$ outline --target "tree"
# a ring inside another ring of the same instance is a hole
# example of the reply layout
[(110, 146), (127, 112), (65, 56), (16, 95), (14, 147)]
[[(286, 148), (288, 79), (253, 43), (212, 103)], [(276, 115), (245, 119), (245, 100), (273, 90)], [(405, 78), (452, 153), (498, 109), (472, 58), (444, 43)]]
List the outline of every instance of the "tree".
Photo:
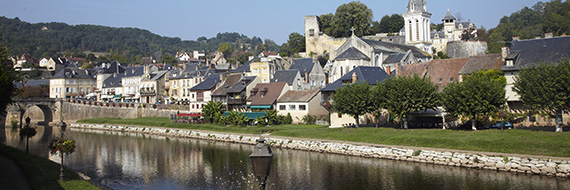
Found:
[(442, 95), (444, 109), (452, 115), (457, 116), (461, 115), (468, 118), (472, 119), (472, 129), (476, 131), (475, 123), (477, 116), (489, 116), (492, 114), (496, 113), (500, 110), (500, 106), (504, 105), (506, 101), (505, 96), (506, 79), (499, 70), (484, 70), (475, 72), (470, 76), (464, 77), (464, 82), (450, 84), (448, 87), (444, 88)]
[(160, 61), (161, 63), (176, 64), (178, 63), (178, 60), (173, 56), (167, 54), (163, 55), (160, 59)]
[(294, 32), (290, 34), (287, 43), (282, 45), (280, 49), (281, 49), (281, 52), (285, 52), (287, 56), (292, 56), (300, 52), (304, 52), (305, 50), (305, 37), (298, 33)]
[(223, 53), (223, 54), (226, 59), (231, 57), (233, 51), (232, 47), (229, 43), (225, 42), (224, 43), (220, 43), (218, 48), (217, 50)]
[(440, 101), (437, 86), (431, 82), (428, 78), (421, 78), (415, 74), (413, 77), (401, 76), (403, 77), (391, 78), (385, 80), (383, 84), (379, 85), (375, 96), (375, 100), (377, 107), (382, 107), (388, 110), (394, 116), (403, 120), (403, 128), (408, 128), (407, 123), (407, 118), (410, 112), (412, 112), (430, 109), (434, 109), (439, 105)]
[(206, 103), (202, 109), (202, 118), (203, 116), (205, 120), (211, 123), (220, 118), (225, 109), (222, 102), (210, 101)]
[(522, 69), (515, 78), (515, 81), (513, 89), (520, 97), (523, 102), (533, 110), (546, 113), (556, 118), (556, 132), (562, 132), (562, 111), (570, 109), (570, 64), (568, 58), (555, 64), (547, 63), (543, 63), (538, 66), (533, 66)]
[(332, 22), (334, 15), (331, 13), (327, 13), (329, 14), (324, 14), (319, 16), (318, 18), (319, 22), (319, 27), (322, 32), (330, 36), (333, 36), (333, 26)]
[(351, 29), (354, 28), (354, 33), (358, 36), (362, 36), (370, 33), (370, 27), (372, 23), (373, 14), (371, 9), (369, 9), (366, 5), (358, 1), (354, 1), (347, 4), (340, 5), (337, 9), (335, 14), (332, 20), (332, 32), (334, 37), (348, 37), (352, 35)]
[[(4, 111), (9, 103), (10, 105), (12, 98), (15, 94), (16, 88), (13, 83), (17, 78), (12, 66), (13, 65), (12, 61), (8, 59), (8, 50), (7, 45), (2, 45), (0, 48), (0, 94), (3, 94), (0, 97), (0, 110)], [(0, 42), (3, 40), (0, 38)]]
[(359, 116), (363, 115), (370, 112), (374, 110), (373, 102), (369, 92), (371, 87), (368, 83), (353, 83), (339, 88), (335, 90), (335, 94), (332, 96), (333, 102), (333, 107), (338, 113), (343, 114), (347, 114), (353, 117), (356, 121), (356, 127), (359, 127)]

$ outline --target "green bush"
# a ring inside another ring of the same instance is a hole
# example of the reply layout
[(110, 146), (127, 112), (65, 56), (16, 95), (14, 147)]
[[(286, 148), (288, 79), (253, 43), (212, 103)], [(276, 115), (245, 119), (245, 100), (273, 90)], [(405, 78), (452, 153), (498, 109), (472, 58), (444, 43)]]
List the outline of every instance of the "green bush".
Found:
[(303, 123), (309, 125), (315, 124), (315, 123), (317, 119), (317, 117), (315, 116), (309, 115), (305, 115), (302, 119)]

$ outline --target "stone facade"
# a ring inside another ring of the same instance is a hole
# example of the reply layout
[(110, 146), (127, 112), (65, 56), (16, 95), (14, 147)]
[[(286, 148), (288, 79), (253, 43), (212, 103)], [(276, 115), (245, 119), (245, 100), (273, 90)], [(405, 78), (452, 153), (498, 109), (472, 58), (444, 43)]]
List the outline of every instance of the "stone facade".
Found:
[(484, 41), (456, 41), (452, 42), (448, 42), (447, 45), (446, 49), (447, 55), (451, 58), (463, 58), (480, 55), (485, 55), (487, 51), (487, 43)]
[(309, 57), (317, 58), (318, 55), (326, 56), (328, 55), (331, 59), (337, 56), (335, 50), (339, 48), (349, 38), (336, 38), (329, 36), (325, 34), (320, 31), (319, 26), (318, 16), (314, 15), (309, 16), (305, 16), (305, 30), (306, 52)]

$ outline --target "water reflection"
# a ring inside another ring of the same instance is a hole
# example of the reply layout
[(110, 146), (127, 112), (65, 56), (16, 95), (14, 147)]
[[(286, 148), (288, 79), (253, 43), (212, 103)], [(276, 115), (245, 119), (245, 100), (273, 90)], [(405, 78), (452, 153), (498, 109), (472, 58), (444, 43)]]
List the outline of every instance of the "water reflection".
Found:
[[(91, 177), (96, 181), (115, 189), (257, 189), (258, 182), (252, 173), (248, 156), (251, 152), (252, 145), (245, 145), (180, 138), (171, 138), (134, 134), (95, 131), (73, 130), (67, 129), (66, 136), (74, 138), (77, 142), (76, 152), (66, 157), (66, 165)], [(267, 181), (267, 189), (454, 189), (570, 189), (570, 180), (530, 175), (519, 175), (508, 173), (424, 164), (327, 154), (272, 148), (275, 153), (272, 171)], [(37, 127), (38, 134), (30, 139), (30, 152), (48, 158), (47, 144), (54, 135), (60, 136), (58, 127)], [(11, 146), (25, 149), (25, 140), (21, 139), (17, 130), (7, 128), (0, 133), (0, 140)], [(57, 156), (49, 156), (58, 163)]]

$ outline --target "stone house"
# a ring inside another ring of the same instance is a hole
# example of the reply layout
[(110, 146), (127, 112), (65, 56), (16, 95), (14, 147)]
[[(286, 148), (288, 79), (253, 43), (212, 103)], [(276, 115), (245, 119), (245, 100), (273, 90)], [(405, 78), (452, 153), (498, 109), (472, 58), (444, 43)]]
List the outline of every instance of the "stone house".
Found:
[(282, 96), (288, 90), (286, 87), (287, 84), (284, 82), (278, 82), (274, 83), (258, 83), (250, 92), (248, 99), (249, 102), (251, 100), (250, 109), (255, 110), (264, 110), (275, 109), (278, 98)]
[(211, 95), (213, 91), (217, 88), (219, 84), (224, 78), (224, 74), (217, 73), (215, 74), (210, 74), (205, 80), (191, 88), (190, 89), (190, 95), (189, 102), (190, 106), (189, 111), (192, 113), (201, 113), (203, 105), (212, 100)]
[(251, 105), (251, 100), (248, 100), (248, 97), (257, 84), (261, 82), (256, 76), (244, 76), (235, 85), (230, 87), (227, 91), (227, 106), (228, 110), (240, 111), (242, 112), (246, 111), (247, 106)]
[[(322, 98), (321, 106), (322, 106), (329, 111), (330, 121), (330, 128), (337, 128), (341, 127), (345, 125), (352, 124), (356, 123), (353, 117), (345, 114), (340, 114), (334, 110), (332, 106), (335, 103), (332, 99), (336, 89), (341, 88), (348, 84), (358, 82), (365, 82), (372, 85), (375, 85), (379, 82), (381, 82), (390, 77), (386, 71), (379, 67), (362, 66), (358, 66), (352, 70), (343, 75), (343, 76), (332, 83), (329, 84), (324, 88), (320, 90)], [(361, 124), (365, 124), (373, 122), (374, 120), (373, 116), (369, 114), (359, 117)]]
[(240, 81), (242, 77), (242, 73), (231, 73), (233, 74), (229, 74), (223, 79), (225, 80), (221, 81), (219, 87), (211, 93), (211, 97), (212, 101), (221, 102), (227, 109), (228, 107), (228, 90), (235, 85)]
[(276, 108), (278, 112), (278, 115), (286, 116), (288, 114), (292, 115), (293, 123), (302, 123), (303, 117), (307, 115), (316, 116), (324, 116), (328, 115), (328, 111), (324, 107), (320, 106), (321, 100), (321, 95), (319, 89), (313, 89), (311, 90), (290, 90), (286, 92), (278, 99)]
[(83, 97), (88, 94), (91, 93), (96, 86), (96, 78), (95, 74), (93, 70), (88, 70), (77, 68), (64, 68), (57, 73), (51, 78), (49, 83), (50, 87), (50, 98), (70, 98)]
[[(507, 80), (507, 84), (505, 88), (506, 92), (507, 105), (510, 111), (521, 113), (525, 112), (527, 109), (517, 93), (513, 91), (514, 82), (517, 75), (520, 70), (526, 67), (537, 66), (541, 63), (555, 64), (560, 61), (566, 59), (570, 56), (570, 36), (552, 37), (551, 33), (544, 35), (547, 37), (527, 40), (521, 40), (517, 37), (514, 37), (512, 42), (510, 48), (503, 48), (503, 53), (505, 61), (503, 67), (501, 68)], [(524, 125), (554, 125), (554, 121), (552, 118), (544, 117), (529, 117), (529, 120), (521, 124)], [(566, 112), (563, 116), (563, 121), (570, 124), (570, 117)]]
[(325, 87), (326, 81), (326, 76), (320, 64), (315, 62), (312, 58), (303, 58), (301, 59), (294, 59), (289, 69), (290, 70), (298, 70), (302, 78), (302, 86), (301, 84), (303, 90), (316, 89), (320, 89)]

